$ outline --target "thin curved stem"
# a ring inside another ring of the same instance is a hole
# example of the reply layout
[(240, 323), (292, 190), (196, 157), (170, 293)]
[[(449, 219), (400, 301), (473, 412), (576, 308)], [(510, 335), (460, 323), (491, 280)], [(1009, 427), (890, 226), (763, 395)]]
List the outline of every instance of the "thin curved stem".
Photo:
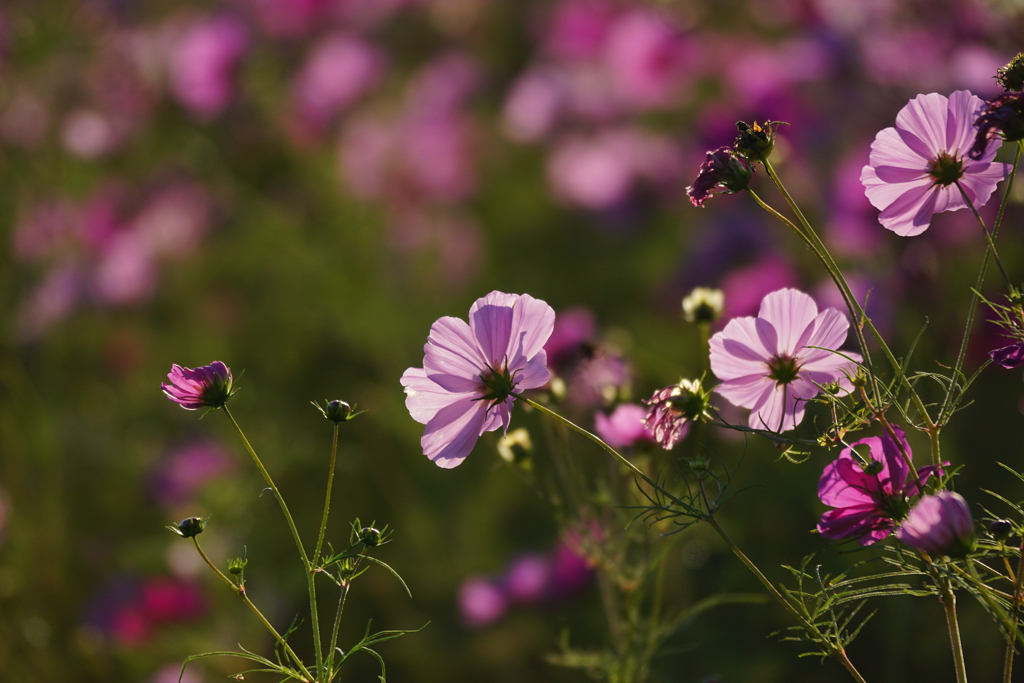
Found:
[(247, 596), (244, 587), (236, 584), (211, 562), (199, 544), (197, 539), (194, 535), (192, 539), (197, 550), (202, 558), (209, 567), (242, 598), (243, 602), (250, 608), (295, 663), (306, 678), (307, 683), (310, 683), (315, 680), (303, 663), (288, 643)]
[(311, 564), (292, 516), (282, 495), (268, 472), (230, 411), (225, 404), (223, 409), (242, 440), (244, 445), (279, 504), (300, 554), (306, 576), (310, 607), (317, 671), (323, 672), (323, 660), (316, 597), (314, 575)]
[(1014, 579), (1014, 592), (1013, 601), (1015, 608), (1004, 658), (1003, 683), (1011, 683), (1016, 642), (1018, 635), (1019, 616), (1016, 607), (1020, 605), (1022, 597), (1022, 580), (1024, 580), (1024, 540), (1022, 540), (1019, 551), (1018, 569)]

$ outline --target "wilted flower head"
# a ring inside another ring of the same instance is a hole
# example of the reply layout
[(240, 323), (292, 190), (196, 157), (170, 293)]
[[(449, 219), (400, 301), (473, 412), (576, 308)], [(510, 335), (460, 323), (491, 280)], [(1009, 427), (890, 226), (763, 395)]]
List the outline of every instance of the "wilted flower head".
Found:
[(685, 436), (691, 421), (710, 419), (710, 393), (703, 390), (700, 380), (681, 379), (679, 383), (656, 391), (651, 397), (642, 402), (649, 407), (642, 423), (651, 431), (657, 443), (666, 449), (670, 449)]
[(897, 534), (900, 541), (919, 550), (935, 555), (947, 555), (953, 557), (963, 557), (973, 550), (975, 526), (968, 504), (963, 497), (953, 491), (941, 491), (935, 494), (923, 496), (911, 510)]
[(722, 381), (715, 391), (737, 406), (751, 409), (749, 424), (751, 428), (783, 432), (795, 428), (803, 419), (806, 401), (821, 393), (819, 386), (836, 382), (846, 391), (852, 389), (846, 374), (853, 374), (861, 356), (853, 352), (835, 353), (845, 341), (849, 324), (846, 316), (831, 307), (819, 312), (811, 296), (794, 289), (783, 289), (766, 295), (762, 302), (758, 317), (735, 318), (710, 339), (710, 362), (712, 370)]
[(736, 153), (752, 162), (768, 158), (773, 151), (778, 125), (789, 125), (780, 121), (766, 121), (763, 125), (755, 122), (751, 125), (741, 121), (736, 123), (738, 134), (733, 148)]
[(701, 208), (709, 197), (718, 193), (734, 193), (746, 189), (753, 174), (753, 169), (748, 160), (729, 147), (721, 147), (716, 150), (707, 152), (706, 160), (701, 166), (698, 176), (692, 185), (686, 188), (686, 193), (693, 205)]
[(998, 69), (995, 77), (998, 83), (1007, 91), (1019, 91), (1024, 90), (1024, 52), (1017, 54), (1007, 65)]
[(977, 131), (974, 144), (967, 155), (972, 159), (979, 159), (984, 155), (990, 141), (999, 138), (1008, 141), (1016, 141), (1024, 139), (1024, 93), (1018, 92), (1010, 92), (988, 102), (976, 120), (975, 124)]
[(953, 93), (949, 98), (935, 93), (919, 95), (908, 103), (898, 114), (895, 127), (880, 130), (871, 146), (869, 164), (863, 168), (861, 178), (868, 200), (880, 211), (879, 220), (884, 227), (902, 236), (914, 236), (927, 229), (934, 214), (968, 207), (956, 184), (960, 185), (976, 209), (986, 203), (999, 182), (1008, 175), (1011, 166), (991, 161), (1002, 141), (995, 139), (976, 160), (968, 155), (975, 137), (974, 123), (977, 113), (984, 105), (983, 101), (965, 89)]
[(697, 287), (682, 300), (683, 318), (690, 323), (712, 323), (718, 319), (724, 309), (724, 293), (720, 289)]
[[(894, 425), (893, 430), (898, 440), (898, 444), (886, 433), (879, 437), (869, 437), (855, 442), (841, 451), (839, 458), (825, 467), (818, 486), (818, 496), (824, 504), (836, 509), (825, 512), (817, 528), (824, 537), (836, 540), (859, 538), (862, 545), (870, 545), (887, 537), (894, 528), (894, 522), (903, 519), (907, 514), (909, 507), (908, 497), (918, 495), (920, 491), (900, 448), (912, 459), (912, 453), (902, 430)], [(918, 476), (923, 485), (934, 473), (942, 473), (941, 468), (929, 466), (918, 469)], [(868, 447), (866, 456), (862, 447)]]
[(236, 390), (232, 386), (232, 375), (230, 370), (223, 362), (215, 361), (209, 365), (190, 369), (173, 364), (171, 371), (168, 375), (169, 383), (161, 383), (161, 388), (168, 398), (189, 410), (195, 410), (202, 407), (219, 408), (223, 407)]
[(549, 305), (528, 295), (507, 294), (495, 291), (474, 302), (469, 312), (469, 323), (453, 317), (443, 317), (433, 324), (426, 344), (423, 368), (409, 368), (400, 379), (407, 395), (406, 404), (413, 419), (426, 425), (421, 443), (425, 455), (441, 467), (450, 468), (459, 465), (473, 448), (480, 434), (503, 427), (507, 432), (514, 395), (521, 391), (542, 386), (550, 379), (543, 347), (552, 331), (555, 315)]
[(614, 448), (629, 447), (642, 442), (651, 442), (655, 440), (652, 432), (645, 424), (645, 419), (648, 411), (641, 406), (629, 403), (624, 403), (618, 405), (611, 415), (606, 415), (602, 412), (595, 413), (595, 430), (602, 440)]

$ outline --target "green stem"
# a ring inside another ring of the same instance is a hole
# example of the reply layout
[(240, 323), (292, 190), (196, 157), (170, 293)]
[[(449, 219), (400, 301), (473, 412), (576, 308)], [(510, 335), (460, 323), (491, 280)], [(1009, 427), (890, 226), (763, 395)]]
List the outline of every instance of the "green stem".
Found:
[(250, 456), (263, 476), (266, 483), (273, 493), (280, 506), (299, 552), (305, 571), (309, 596), (312, 627), (318, 672), (323, 672), (323, 661), (315, 590), (314, 573), (293, 518), (282, 495), (268, 472), (230, 411), (225, 404), (223, 409), (236, 430)]
[(520, 394), (516, 394), (515, 397), (562, 424), (574, 430), (594, 442), (653, 488), (675, 504), (688, 507), (685, 503), (651, 479), (640, 469), (597, 436), (580, 427), (564, 417), (541, 404)]
[[(1010, 175), (1007, 182), (991, 235), (985, 229), (982, 221), (982, 228), (988, 240), (971, 298), (966, 322), (952, 376), (953, 381), (947, 391), (940, 409), (938, 421), (941, 424), (951, 416), (953, 408), (953, 395), (957, 379), (961, 375), (974, 318), (979, 301), (979, 297), (986, 274), (990, 256), (995, 253), (994, 238), (998, 233), (1007, 203), (1011, 193), (1016, 172), (1022, 153), (1023, 142), (1018, 144)], [(980, 222), (980, 217), (966, 196), (963, 196)]]
[[(708, 514), (703, 517), (719, 534), (738, 558), (758, 579), (783, 607), (800, 623), (803, 628), (817, 637), (821, 643), (826, 640), (815, 626), (801, 615), (760, 571), (757, 567), (739, 548), (718, 523), (713, 514), (713, 510), (709, 509)], [(600, 446), (617, 460), (672, 502), (687, 508), (690, 507), (652, 480), (632, 463), (598, 437), (544, 406), (522, 395), (515, 396), (521, 400), (567, 427), (576, 431)], [(838, 648), (829, 653), (842, 664), (858, 683), (865, 683), (864, 679), (850, 661), (842, 648)]]
[(302, 674), (306, 676), (306, 683), (314, 682), (314, 678), (309, 672), (301, 660), (286, 641), (248, 597), (243, 586), (237, 585), (218, 568), (213, 564), (199, 545), (197, 538), (193, 535), (192, 539), (197, 550), (204, 561), (223, 581), (239, 594), (243, 601), (256, 615), (299, 668)]
[(316, 547), (313, 557), (312, 563), (315, 567), (320, 555), (327, 525), (330, 507), (333, 482), (335, 472), (335, 468), (339, 431), (339, 423), (335, 423), (333, 435), (328, 479), (323, 514)]
[[(742, 551), (720, 525), (712, 514), (705, 519), (726, 543), (735, 555), (762, 584), (777, 601), (797, 620), (806, 631), (821, 642), (826, 641), (815, 625), (804, 617), (776, 588), (772, 583)], [(865, 679), (851, 662), (842, 648), (838, 648), (830, 653), (837, 659), (858, 683), (865, 683)]]
[(956, 608), (956, 599), (955, 594), (950, 587), (948, 581), (943, 580), (938, 574), (937, 570), (931, 559), (926, 553), (922, 552), (923, 557), (940, 593), (940, 598), (945, 614), (957, 679), (957, 683), (967, 683), (967, 678)]
[(1022, 580), (1024, 580), (1024, 540), (1022, 540), (1019, 550), (1018, 569), (1014, 581), (1014, 593), (1013, 598), (1014, 610), (1010, 632), (1005, 653), (1004, 660), (1003, 683), (1011, 683), (1016, 641), (1018, 636), (1019, 610), (1021, 599)]

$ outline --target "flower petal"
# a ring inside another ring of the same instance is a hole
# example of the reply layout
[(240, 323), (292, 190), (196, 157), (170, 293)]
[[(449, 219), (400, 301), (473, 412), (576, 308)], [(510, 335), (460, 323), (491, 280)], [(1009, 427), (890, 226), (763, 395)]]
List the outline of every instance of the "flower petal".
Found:
[(426, 425), (421, 441), (424, 454), (442, 468), (452, 468), (460, 464), (472, 450), (483, 431), (484, 422), (488, 417), (488, 402), (474, 400), (470, 397), (462, 397), (441, 409)]
[(487, 363), (496, 369), (506, 365), (513, 320), (513, 306), (520, 297), (516, 295), (493, 291), (476, 301), (471, 308), (469, 314), (469, 324)]
[(555, 319), (554, 310), (546, 303), (527, 294), (520, 296), (513, 306), (513, 317), (507, 352), (509, 359), (516, 359), (516, 364), (533, 358), (543, 350), (544, 345), (553, 332)]
[(767, 294), (762, 301), (759, 313), (759, 320), (770, 322), (778, 337), (777, 353), (793, 357), (799, 347), (798, 343), (806, 330), (814, 321), (818, 314), (817, 306), (811, 296), (794, 289), (787, 288)]
[(414, 420), (426, 425), (441, 409), (459, 400), (475, 397), (471, 394), (455, 393), (445, 389), (428, 377), (422, 368), (408, 368), (401, 378), (401, 385), (405, 387), (406, 399), (406, 406)]
[(936, 158), (939, 152), (947, 149), (945, 144), (947, 124), (948, 100), (945, 96), (935, 93), (917, 95), (901, 109), (896, 118), (896, 127), (909, 147), (923, 156), (930, 159)]

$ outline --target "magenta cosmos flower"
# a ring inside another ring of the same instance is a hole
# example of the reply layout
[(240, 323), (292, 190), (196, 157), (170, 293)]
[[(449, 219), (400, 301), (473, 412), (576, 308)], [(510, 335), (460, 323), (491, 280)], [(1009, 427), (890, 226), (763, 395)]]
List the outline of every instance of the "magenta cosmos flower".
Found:
[(973, 550), (974, 542), (974, 521), (967, 503), (963, 497), (953, 491), (941, 491), (935, 494), (923, 496), (912, 509), (903, 522), (897, 535), (900, 541), (912, 547), (934, 555), (947, 555), (961, 558)]
[(172, 363), (172, 370), (168, 375), (169, 383), (161, 383), (161, 388), (170, 400), (180, 404), (184, 409), (193, 410), (204, 407), (215, 408), (223, 407), (234, 392), (231, 371), (223, 362), (215, 361), (209, 365), (190, 369)]
[(751, 428), (783, 432), (796, 427), (803, 419), (806, 401), (820, 393), (820, 385), (837, 382), (847, 392), (852, 388), (846, 375), (853, 375), (861, 358), (854, 352), (835, 352), (845, 341), (849, 324), (847, 318), (836, 309), (828, 308), (819, 313), (813, 298), (802, 292), (788, 288), (769, 293), (762, 301), (758, 317), (735, 318), (710, 339), (710, 362), (712, 371), (722, 381), (714, 390), (735, 405), (751, 409), (749, 424)]
[[(859, 537), (862, 545), (870, 545), (887, 537), (894, 528), (894, 522), (906, 517), (909, 507), (908, 497), (920, 494), (917, 481), (912, 479), (909, 467), (897, 443), (886, 433), (881, 437), (869, 437), (853, 443), (842, 451), (838, 459), (826, 466), (819, 482), (818, 495), (823, 503), (835, 509), (825, 512), (816, 529), (827, 538), (838, 540)], [(934, 473), (942, 473), (941, 468), (929, 466), (918, 469), (918, 475), (923, 485)], [(893, 431), (909, 458), (913, 456), (902, 429), (893, 425)], [(869, 452), (855, 451), (856, 446), (867, 446)]]
[(400, 379), (407, 395), (406, 404), (413, 419), (426, 425), (421, 443), (425, 454), (439, 466), (449, 468), (459, 465), (473, 448), (479, 436), (500, 426), (507, 432), (515, 393), (543, 386), (549, 379), (544, 346), (553, 329), (555, 314), (549, 305), (528, 295), (508, 294), (494, 291), (474, 303), (469, 312), (469, 323), (453, 317), (444, 317), (433, 323), (424, 351), (423, 368), (409, 368)]
[(644, 422), (648, 411), (642, 406), (635, 404), (626, 403), (618, 405), (609, 416), (600, 411), (595, 414), (595, 431), (606, 443), (614, 448), (630, 447), (643, 442), (654, 442), (654, 436)]
[(879, 220), (884, 227), (902, 236), (914, 236), (927, 229), (933, 214), (967, 208), (956, 182), (960, 184), (976, 209), (986, 203), (997, 185), (1010, 171), (1010, 165), (992, 162), (1001, 141), (995, 138), (976, 161), (968, 157), (977, 133), (974, 124), (985, 103), (968, 91), (960, 90), (947, 97), (934, 93), (916, 96), (898, 114), (895, 127), (880, 131), (872, 144), (868, 165), (863, 168), (861, 176), (869, 201), (880, 211)]

